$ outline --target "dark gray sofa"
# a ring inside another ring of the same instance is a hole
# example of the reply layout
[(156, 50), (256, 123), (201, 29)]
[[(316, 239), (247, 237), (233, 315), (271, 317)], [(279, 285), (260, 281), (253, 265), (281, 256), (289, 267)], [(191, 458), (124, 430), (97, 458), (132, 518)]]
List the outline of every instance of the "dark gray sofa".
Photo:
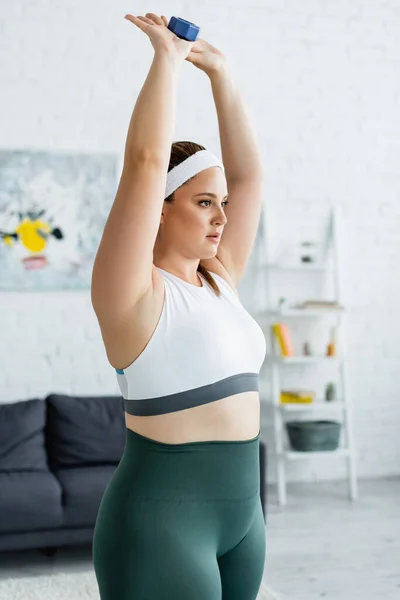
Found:
[[(51, 554), (57, 547), (65, 546), (91, 544), (96, 517), (101, 498), (122, 455), (125, 441), (125, 425), (122, 397), (116, 396), (84, 397), (53, 394), (44, 399), (34, 399), (8, 404), (0, 404), (0, 551), (38, 548)], [(260, 466), (261, 500), (266, 518), (266, 446), (260, 443)]]

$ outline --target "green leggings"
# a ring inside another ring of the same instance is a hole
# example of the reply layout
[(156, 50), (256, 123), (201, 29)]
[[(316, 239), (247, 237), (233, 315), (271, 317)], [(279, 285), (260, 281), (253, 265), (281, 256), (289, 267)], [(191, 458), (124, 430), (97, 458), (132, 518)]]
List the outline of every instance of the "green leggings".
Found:
[(256, 600), (263, 576), (265, 556), (265, 529), (260, 496), (259, 437), (243, 441), (215, 441), (168, 444), (155, 441), (127, 429), (124, 453), (103, 496), (98, 512), (93, 539), (93, 559), (101, 600)]

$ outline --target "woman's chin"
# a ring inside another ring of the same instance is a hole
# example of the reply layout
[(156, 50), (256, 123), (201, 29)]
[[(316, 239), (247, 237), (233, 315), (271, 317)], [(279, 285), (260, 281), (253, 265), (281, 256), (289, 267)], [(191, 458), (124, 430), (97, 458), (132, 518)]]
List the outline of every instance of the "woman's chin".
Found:
[(208, 252), (206, 256), (202, 257), (205, 259), (209, 258), (213, 258), (216, 257), (217, 253), (217, 248), (216, 248), (212, 251)]

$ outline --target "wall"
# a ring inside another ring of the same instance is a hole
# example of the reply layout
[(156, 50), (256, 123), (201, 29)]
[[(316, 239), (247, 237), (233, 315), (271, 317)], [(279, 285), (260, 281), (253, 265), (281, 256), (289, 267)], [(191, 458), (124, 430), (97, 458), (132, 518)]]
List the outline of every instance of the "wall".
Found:
[[(1, 108), (1, 143), (2, 148), (113, 152), (121, 154), (133, 105), (147, 74), (153, 51), (144, 34), (122, 18), (127, 11), (177, 14), (202, 25), (201, 36), (226, 52), (258, 130), (265, 166), (265, 201), (268, 211), (269, 241), (276, 248), (284, 235), (319, 231), (330, 203), (340, 205), (343, 213), (345, 302), (349, 310), (349, 370), (354, 405), (358, 471), (361, 477), (399, 474), (400, 452), (397, 440), (400, 420), (399, 340), (400, 254), (400, 171), (398, 165), (400, 146), (400, 120), (399, 113), (400, 9), (395, 0), (302, 1), (254, 0), (250, 4), (229, 0), (165, 3), (129, 2), (18, 0), (0, 4), (0, 54), (7, 59), (0, 64)], [(88, 292), (34, 294), (0, 293), (1, 368), (0, 402), (43, 396), (50, 391), (84, 394), (117, 393), (114, 373), (107, 363)], [(207, 77), (186, 63), (179, 89), (175, 139), (195, 139), (218, 153), (217, 123)], [(304, 480), (342, 477), (345, 472), (343, 463), (315, 463), (307, 461), (289, 466), (289, 478)], [(255, 252), (239, 288), (245, 307), (263, 306), (262, 283), (255, 298)], [(263, 405), (263, 438), (271, 442), (271, 427), (267, 407)], [(269, 477), (276, 478), (271, 467)]]

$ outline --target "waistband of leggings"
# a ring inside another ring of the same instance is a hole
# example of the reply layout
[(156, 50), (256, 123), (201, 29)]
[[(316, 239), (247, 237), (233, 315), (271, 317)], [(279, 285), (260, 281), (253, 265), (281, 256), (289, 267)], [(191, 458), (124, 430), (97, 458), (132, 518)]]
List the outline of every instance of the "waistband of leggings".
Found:
[(230, 500), (240, 501), (252, 498), (259, 493), (260, 483), (260, 472), (259, 449), (260, 433), (254, 438), (246, 440), (222, 440), (200, 441), (177, 444), (172, 444), (156, 441), (141, 435), (127, 428), (125, 449), (120, 465), (124, 478), (130, 479), (133, 496), (144, 498), (183, 500)]
[(172, 451), (170, 452), (185, 450), (189, 451), (192, 449), (211, 448), (215, 446), (231, 447), (253, 445), (258, 445), (260, 438), (260, 430), (256, 437), (244, 440), (214, 440), (198, 441), (179, 443), (171, 443), (161, 442), (142, 435), (126, 427), (126, 434), (127, 440), (130, 438), (140, 444), (146, 445), (150, 448), (158, 448), (159, 450)]

